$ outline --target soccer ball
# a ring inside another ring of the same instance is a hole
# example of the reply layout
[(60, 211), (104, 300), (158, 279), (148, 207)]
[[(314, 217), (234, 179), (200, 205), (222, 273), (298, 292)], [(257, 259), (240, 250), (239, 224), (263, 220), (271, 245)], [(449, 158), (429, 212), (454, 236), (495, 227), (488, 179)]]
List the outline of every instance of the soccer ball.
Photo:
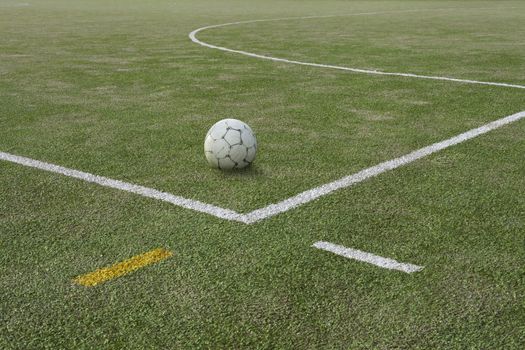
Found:
[(255, 158), (257, 147), (257, 143), (256, 138), (251, 128), (245, 123), (239, 120), (233, 119), (223, 119), (213, 125), (209, 130), (206, 136), (204, 144), (204, 149), (206, 158), (210, 166), (224, 170), (228, 170), (236, 168), (243, 168), (251, 164)]

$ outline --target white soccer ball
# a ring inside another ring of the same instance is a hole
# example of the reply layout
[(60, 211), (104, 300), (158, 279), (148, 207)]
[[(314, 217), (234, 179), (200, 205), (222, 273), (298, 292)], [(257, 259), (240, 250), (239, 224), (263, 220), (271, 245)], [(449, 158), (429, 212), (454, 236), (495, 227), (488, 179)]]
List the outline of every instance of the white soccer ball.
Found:
[(209, 164), (213, 167), (225, 170), (237, 168), (243, 168), (251, 164), (255, 159), (257, 147), (257, 143), (255, 135), (250, 127), (245, 123), (239, 120), (233, 119), (223, 119), (213, 125), (209, 130), (206, 136), (204, 144), (204, 149), (206, 158)]

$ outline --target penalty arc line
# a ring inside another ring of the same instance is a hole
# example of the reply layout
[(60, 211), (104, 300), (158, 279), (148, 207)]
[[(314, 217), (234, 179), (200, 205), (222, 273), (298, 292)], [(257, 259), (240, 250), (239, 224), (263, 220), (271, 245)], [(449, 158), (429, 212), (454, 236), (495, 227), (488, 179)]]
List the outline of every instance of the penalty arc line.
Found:
[(313, 244), (312, 247), (330, 252), (348, 258), (375, 265), (382, 268), (401, 271), (407, 273), (411, 273), (421, 271), (425, 266), (421, 266), (399, 262), (393, 259), (383, 257), (362, 251), (334, 244), (329, 242), (320, 241)]
[[(448, 77), (424, 75), (409, 73), (391, 72), (387, 72), (376, 70), (372, 70), (325, 64), (292, 60), (265, 55), (258, 54), (246, 51), (233, 49), (204, 42), (197, 38), (197, 33), (210, 29), (236, 25), (265, 22), (292, 20), (310, 19), (340, 17), (376, 15), (381, 14), (407, 13), (418, 12), (426, 12), (450, 10), (458, 10), (461, 8), (446, 8), (442, 9), (421, 9), (393, 11), (371, 12), (360, 13), (341, 15), (332, 15), (293, 17), (270, 19), (263, 19), (233, 22), (207, 26), (195, 29), (188, 35), (191, 41), (199, 45), (209, 48), (231, 53), (234, 53), (250, 57), (278, 62), (306, 66), (347, 71), (358, 73), (388, 76), (394, 76), (410, 78), (445, 81), (461, 83), (504, 87), (513, 88), (525, 89), (525, 85), (481, 81)], [(488, 9), (493, 10), (498, 8), (476, 8), (480, 10)]]
[(224, 208), (138, 185), (124, 182), (40, 161), (3, 152), (0, 152), (0, 160), (6, 161), (78, 179), (103, 186), (128, 192), (170, 203), (177, 206), (208, 214), (221, 219), (240, 222), (246, 224), (251, 224), (287, 211), (322, 197), (340, 189), (348, 187), (388, 171), (400, 167), (437, 152), (466, 141), (522, 119), (525, 118), (525, 110), (515, 114), (502, 118), (448, 139), (417, 150), (403, 156), (390, 160), (360, 171), (354, 174), (306, 191), (275, 204), (271, 204), (265, 207), (243, 214)]

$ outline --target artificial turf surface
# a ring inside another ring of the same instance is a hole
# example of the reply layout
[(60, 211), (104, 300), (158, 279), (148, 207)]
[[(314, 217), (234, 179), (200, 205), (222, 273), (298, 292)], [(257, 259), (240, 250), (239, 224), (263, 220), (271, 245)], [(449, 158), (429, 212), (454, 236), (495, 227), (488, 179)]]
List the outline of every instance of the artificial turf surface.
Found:
[[(0, 162), (0, 349), (57, 348), (520, 348), (525, 347), (525, 123), (521, 121), (252, 226), (229, 222), (153, 200), (5, 162)], [(206, 25), (255, 19), (421, 9), (437, 10), (255, 23), (207, 30), (198, 35), (201, 40), (221, 46), (290, 59), (368, 69), (525, 84), (525, 2), (433, 1), (354, 2), (350, 1), (10, 1), (1, 0), (0, 11), (0, 150), (162, 190), (244, 212), (260, 207), (525, 109), (525, 90), (362, 74), (270, 62), (209, 49), (190, 42), (188, 32)], [(244, 120), (256, 131), (260, 148), (255, 164), (246, 171), (225, 173), (207, 168), (202, 149), (204, 134), (215, 121), (228, 116)], [(172, 258), (93, 288), (73, 284), (77, 276), (159, 247), (173, 251)], [(349, 260), (309, 247), (319, 239), (424, 266), (424, 271), (409, 275)]]

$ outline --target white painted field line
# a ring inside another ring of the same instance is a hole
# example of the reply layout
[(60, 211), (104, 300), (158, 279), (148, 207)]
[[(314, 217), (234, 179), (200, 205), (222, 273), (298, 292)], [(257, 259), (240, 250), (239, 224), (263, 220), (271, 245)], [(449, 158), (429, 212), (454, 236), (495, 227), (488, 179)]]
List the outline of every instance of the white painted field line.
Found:
[(44, 162), (3, 152), (0, 152), (0, 160), (8, 161), (14, 163), (71, 177), (103, 186), (137, 194), (146, 197), (164, 201), (185, 208), (215, 216), (222, 219), (250, 224), (287, 211), (343, 188), (348, 187), (388, 171), (410, 163), (444, 149), (468, 140), (519, 120), (525, 118), (525, 110), (487, 124), (459, 135), (417, 150), (408, 154), (379, 164), (338, 180), (306, 191), (278, 203), (269, 205), (245, 214), (238, 213), (232, 210), (175, 195), (150, 188), (104, 177)]
[[(421, 9), (411, 10), (391, 11), (371, 12), (342, 15), (331, 15), (281, 18), (273, 19), (264, 19), (234, 22), (207, 26), (196, 29), (189, 34), (189, 38), (194, 42), (202, 46), (227, 52), (239, 54), (246, 56), (278, 62), (307, 66), (348, 71), (356, 73), (372, 74), (377, 75), (390, 76), (447, 81), (468, 84), (473, 84), (514, 88), (525, 89), (525, 85), (512, 84), (495, 82), (490, 82), (449, 77), (422, 75), (410, 73), (388, 72), (332, 65), (292, 60), (270, 56), (239, 50), (219, 46), (204, 42), (197, 38), (196, 34), (205, 30), (235, 25), (263, 22), (293, 20), (353, 16), (359, 16), (400, 13), (441, 11), (446, 10), (460, 10), (460, 8), (446, 8), (444, 9)], [(494, 10), (499, 8), (478, 8), (475, 10), (480, 10), (489, 9)]]
[(329, 194), (337, 190), (351, 186), (355, 184), (376, 176), (387, 171), (392, 170), (447, 148), (466, 141), (501, 127), (519, 120), (525, 118), (525, 110), (518, 113), (505, 117), (477, 128), (445, 140), (420, 149), (400, 157), (390, 160), (360, 171), (354, 174), (312, 189), (306, 191), (278, 203), (269, 205), (246, 214), (244, 219), (248, 223), (253, 223), (289, 210), (312, 201), (318, 198)]
[(231, 210), (222, 208), (209, 204), (198, 201), (185, 198), (168, 193), (145, 187), (84, 172), (32, 159), (3, 152), (0, 152), (0, 160), (2, 160), (63, 175), (107, 187), (137, 194), (142, 196), (159, 200), (173, 204), (177, 206), (212, 215), (222, 219), (244, 222), (243, 215)]
[(313, 244), (312, 247), (327, 251), (348, 258), (371, 264), (380, 267), (393, 270), (398, 270), (407, 273), (411, 273), (421, 271), (425, 266), (421, 266), (399, 262), (393, 259), (383, 257), (362, 251), (327, 242), (320, 241)]

